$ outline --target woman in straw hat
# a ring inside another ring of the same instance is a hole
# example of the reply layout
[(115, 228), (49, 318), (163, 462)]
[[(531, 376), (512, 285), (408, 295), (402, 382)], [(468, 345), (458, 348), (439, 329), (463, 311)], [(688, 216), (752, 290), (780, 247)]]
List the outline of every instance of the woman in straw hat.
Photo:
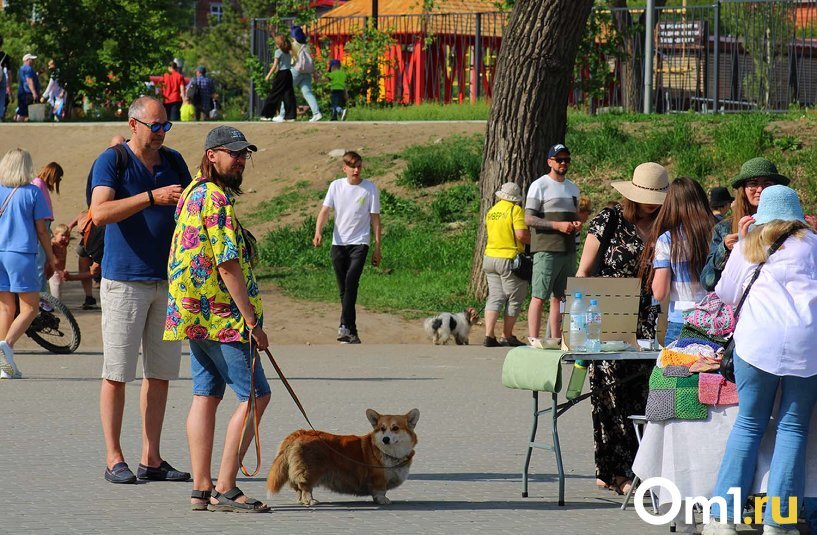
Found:
[[(624, 197), (617, 206), (604, 209), (590, 222), (577, 276), (634, 277), (638, 275), (640, 258), (653, 223), (664, 200), (669, 184), (666, 168), (656, 163), (649, 162), (637, 166), (630, 181), (613, 182), (612, 186)], [(647, 363), (616, 361), (597, 361), (591, 366), (590, 376), (593, 410), (595, 457), (597, 484), (622, 494), (628, 490), (633, 476), (631, 468), (638, 446), (637, 439), (627, 417), (632, 414), (644, 414), (648, 390), (647, 383), (652, 364)], [(656, 316), (650, 293), (648, 288), (641, 295), (637, 337), (650, 339), (654, 337)], [(635, 374), (637, 379), (622, 383), (621, 379)]]
[[(485, 222), (487, 241), (483, 261), (483, 269), (487, 278), (489, 291), (485, 309), (485, 337), (483, 345), (487, 347), (512, 346), (526, 345), (513, 336), (513, 329), (518, 315), (528, 291), (529, 282), (518, 277), (511, 271), (511, 262), (518, 253), (523, 253), (525, 244), (530, 243), (530, 232), (524, 221), (524, 211), (519, 204), (523, 199), (520, 187), (512, 182), (504, 183), (495, 194), (499, 201), (486, 213)], [(500, 312), (504, 311), (503, 338), (499, 341), (495, 336), (495, 328)]]
[[(817, 403), (817, 361), (813, 353), (813, 342), (817, 336), (817, 236), (806, 223), (796, 192), (782, 184), (764, 188), (754, 217), (746, 216), (739, 221), (740, 242), (734, 248), (715, 290), (724, 303), (736, 306), (744, 294), (746, 283), (763, 261), (760, 275), (748, 293), (734, 335), (735, 345), (734, 364), (739, 402), (738, 415), (728, 440), (713, 494), (726, 504), (726, 510), (713, 506), (713, 518), (703, 531), (704, 535), (737, 534), (735, 525), (730, 523), (740, 511), (733, 511), (732, 489), (740, 487), (742, 496), (749, 495), (754, 480), (760, 444), (773, 415), (777, 423), (775, 442), (767, 488), (769, 502), (764, 515), (764, 534), (797, 534), (798, 509), (803, 499), (807, 474), (806, 452), (812, 411)], [(807, 514), (814, 518), (814, 502), (806, 499)], [(772, 244), (780, 241), (783, 245), (773, 253)], [(724, 524), (717, 522), (725, 512), (728, 521)]]
[(762, 191), (772, 185), (788, 185), (790, 181), (788, 177), (779, 174), (775, 165), (769, 160), (758, 157), (749, 160), (742, 165), (739, 174), (731, 181), (731, 186), (735, 191), (736, 200), (733, 204), (732, 217), (721, 221), (715, 226), (706, 263), (700, 275), (701, 284), (708, 291), (714, 290), (734, 246), (738, 239), (738, 224), (744, 216), (756, 214)]

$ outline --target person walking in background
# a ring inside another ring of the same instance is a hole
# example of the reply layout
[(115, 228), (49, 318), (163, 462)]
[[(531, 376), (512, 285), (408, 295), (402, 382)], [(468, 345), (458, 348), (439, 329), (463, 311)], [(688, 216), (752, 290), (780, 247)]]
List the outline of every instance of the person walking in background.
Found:
[(7, 110), (7, 106), (10, 101), (11, 94), (10, 87), (11, 85), (9, 75), (11, 71), (11, 64), (9, 55), (1, 49), (4, 42), (3, 36), (0, 34), (0, 122), (5, 122), (5, 114)]
[(677, 339), (683, 326), (683, 314), (691, 309), (707, 294), (700, 283), (699, 275), (705, 263), (708, 250), (708, 243), (716, 220), (709, 209), (706, 193), (696, 180), (686, 177), (678, 177), (669, 186), (666, 199), (658, 214), (642, 256), (641, 274), (646, 277), (655, 299), (662, 302), (669, 295), (668, 323), (664, 346), (668, 345)]
[(549, 317), (550, 337), (561, 338), (561, 320), (560, 305), (565, 296), (567, 278), (576, 275), (576, 248), (574, 234), (580, 231), (581, 227), (577, 214), (579, 191), (576, 185), (565, 176), (571, 162), (570, 152), (564, 144), (555, 144), (548, 150), (547, 161), (550, 171), (532, 183), (529, 188), (525, 208), (525, 222), (532, 230), (530, 249), (534, 256), (532, 287), (532, 295), (528, 312), (528, 331), (531, 338), (539, 338), (542, 313), (545, 301), (549, 300)]
[(16, 118), (17, 121), (29, 121), (29, 116), (28, 106), (38, 101), (41, 93), (41, 85), (37, 74), (33, 66), (36, 55), (28, 53), (23, 56), (23, 63), (20, 68), (18, 74), (18, 104)]
[(380, 214), (380, 196), (378, 188), (370, 181), (362, 179), (361, 174), (363, 164), (362, 157), (356, 152), (348, 151), (342, 157), (344, 170), (346, 177), (335, 180), (331, 183), (317, 218), (313, 243), (314, 247), (320, 247), (322, 240), (322, 230), (329, 217), (331, 210), (335, 212), (331, 257), (339, 289), (342, 306), (337, 340), (342, 343), (361, 344), (356, 323), (356, 304), (359, 282), (369, 250), (372, 228), (374, 232), (375, 244), (371, 262), (373, 266), (378, 266), (382, 260), (381, 249), (382, 232)]
[(312, 90), (312, 85), (314, 70), (314, 61), (312, 57), (306, 35), (301, 27), (296, 25), (291, 28), (291, 35), (297, 45), (295, 52), (295, 56), (296, 60), (293, 72), (293, 84), (295, 88), (300, 88), (301, 92), (311, 111), (312, 116), (309, 122), (317, 122), (322, 119), (317, 100)]
[[(638, 277), (640, 259), (653, 224), (665, 199), (669, 181), (666, 169), (657, 163), (647, 162), (636, 167), (631, 181), (618, 181), (611, 184), (623, 197), (620, 202), (604, 209), (590, 221), (576, 277)], [(635, 414), (644, 414), (648, 392), (648, 379), (655, 363), (647, 361), (615, 361), (592, 361), (589, 371), (591, 390), (595, 465), (597, 485), (624, 495), (631, 487), (634, 475), (631, 468), (638, 449), (638, 441), (628, 416)], [(642, 279), (637, 328), (637, 339), (654, 339), (658, 312), (652, 305), (652, 292)]]
[(338, 120), (345, 121), (347, 112), (345, 107), (345, 103), (347, 98), (346, 82), (348, 77), (339, 60), (334, 59), (330, 61), (327, 77), (329, 81), (330, 93), (331, 120), (334, 121)]
[(178, 66), (175, 61), (171, 61), (167, 67), (167, 72), (165, 72), (160, 83), (162, 91), (164, 107), (168, 121), (177, 121), (181, 120), (180, 112), (185, 92), (184, 78), (178, 71)]
[[(52, 59), (48, 61), (49, 82), (41, 97), (41, 101), (48, 102), (53, 114), (53, 112), (58, 106), (58, 99), (64, 98), (63, 88), (60, 86), (59, 79), (60, 73), (59, 69), (56, 65), (55, 61)], [(56, 119), (62, 119), (61, 115), (55, 115)]]
[[(252, 251), (235, 211), (235, 197), (240, 194), (246, 162), (257, 149), (238, 129), (220, 125), (208, 133), (200, 166), (201, 177), (187, 187), (176, 210), (176, 226), (172, 242), (168, 266), (169, 288), (164, 340), (189, 340), (193, 399), (187, 422), (187, 430), (193, 475), (192, 510), (258, 513), (268, 511), (268, 506), (243, 494), (235, 484), (240, 461), (253, 437), (254, 429), (250, 425), (244, 439), (245, 449), (238, 451), (249, 401), (254, 386), (256, 418), (260, 420), (269, 402), (271, 392), (260, 361), (253, 363), (254, 347), (262, 350), (268, 348), (268, 338), (262, 327), (262, 302), (252, 267)], [(216, 486), (212, 482), (211, 470), (216, 412), (228, 383), (240, 401), (229, 421)], [(190, 302), (211, 302), (212, 310), (191, 306)]]
[[(41, 192), (46, 201), (50, 215), (45, 219), (46, 227), (50, 236), (51, 226), (54, 220), (53, 204), (50, 193), (55, 191), (59, 195), (59, 188), (64, 172), (61, 166), (55, 162), (50, 162), (43, 167), (31, 183), (41, 190)], [(37, 271), (41, 279), (41, 291), (45, 292), (49, 290), (48, 281), (44, 269), (47, 257), (44, 249), (41, 245), (38, 250), (37, 261)]]
[(731, 208), (732, 203), (736, 200), (730, 195), (728, 189), (724, 187), (714, 187), (710, 192), (709, 204), (712, 212), (718, 222), (722, 221)]
[(201, 65), (196, 68), (195, 75), (188, 84), (186, 91), (190, 102), (195, 110), (195, 121), (210, 120), (210, 113), (213, 107), (214, 84), (211, 78), (206, 75), (207, 69)]
[(736, 199), (732, 209), (732, 216), (717, 223), (712, 236), (706, 263), (700, 274), (700, 281), (705, 290), (713, 291), (725, 266), (731, 252), (738, 239), (739, 222), (745, 215), (752, 215), (756, 213), (762, 190), (773, 185), (788, 185), (790, 181), (788, 177), (779, 174), (777, 168), (771, 161), (757, 157), (749, 160), (742, 164), (740, 172), (732, 181), (731, 185), (735, 192)]
[[(275, 35), (276, 48), (273, 62), (264, 80), (268, 80), (274, 75), (272, 86), (263, 107), (260, 116), (261, 120), (272, 120), (276, 122), (296, 120), (296, 103), (293, 85), (291, 43), (285, 35)], [(276, 115), (282, 101), (285, 109), (285, 116), (280, 120)]]
[[(485, 338), (482, 346), (489, 347), (509, 346), (513, 347), (525, 345), (513, 335), (513, 329), (527, 293), (529, 284), (511, 271), (511, 263), (518, 253), (524, 253), (525, 245), (530, 243), (530, 232), (524, 221), (524, 210), (519, 205), (523, 200), (521, 189), (516, 183), (509, 182), (502, 185), (495, 195), (499, 200), (486, 214), (485, 221), (487, 240), (483, 260), (483, 270), (486, 274), (488, 285), (488, 296), (485, 308)], [(501, 310), (504, 314), (503, 337), (499, 341), (495, 336), (495, 328)]]
[[(38, 314), (41, 283), (36, 268), (37, 242), (45, 249), (49, 275), (56, 267), (56, 261), (51, 248), (50, 238), (45, 222), (50, 213), (48, 206), (39, 189), (30, 183), (34, 177), (33, 164), (30, 154), (23, 149), (13, 149), (7, 153), (0, 162), (0, 236), (4, 236), (0, 243), (0, 378), (15, 379), (23, 377), (14, 360), (14, 345)], [(19, 296), (19, 315), (16, 301)]]
[(96, 226), (105, 226), (105, 253), (102, 260), (101, 304), (102, 308), (103, 366), (100, 402), (100, 410), (106, 449), (105, 479), (113, 483), (135, 483), (137, 476), (126, 465), (120, 439), (125, 402), (125, 385), (136, 378), (137, 358), (142, 347), (143, 379), (141, 389), (141, 409), (143, 424), (142, 454), (137, 477), (154, 480), (188, 481), (190, 474), (175, 469), (160, 456), (160, 441), (170, 380), (178, 377), (181, 354), (181, 342), (162, 341), (167, 305), (167, 260), (175, 224), (173, 213), (181, 192), (192, 180), (180, 153), (163, 147), (166, 133), (172, 126), (161, 103), (152, 97), (143, 96), (133, 101), (128, 112), (131, 139), (123, 145), (128, 162), (120, 175), (115, 148), (109, 148), (93, 163), (90, 213)]
[[(734, 247), (715, 290), (725, 305), (737, 306), (745, 292), (746, 284), (763, 262), (759, 275), (746, 296), (735, 331), (734, 370), (738, 393), (738, 414), (726, 445), (713, 495), (726, 503), (726, 511), (714, 504), (711, 513), (715, 516), (703, 529), (704, 535), (737, 534), (733, 517), (743, 518), (742, 511), (733, 511), (732, 489), (740, 488), (740, 496), (748, 496), (753, 486), (760, 443), (773, 416), (778, 421), (766, 493), (768, 500), (764, 516), (764, 534), (798, 534), (797, 520), (805, 489), (806, 451), (811, 416), (817, 401), (817, 361), (814, 357), (813, 343), (817, 336), (817, 236), (806, 223), (796, 192), (782, 184), (763, 188), (755, 214), (741, 217), (738, 230), (740, 239)], [(727, 523), (716, 522), (723, 513), (727, 515)], [(772, 245), (782, 240), (782, 245), (774, 252)], [(788, 522), (782, 525), (777, 521), (787, 518)]]

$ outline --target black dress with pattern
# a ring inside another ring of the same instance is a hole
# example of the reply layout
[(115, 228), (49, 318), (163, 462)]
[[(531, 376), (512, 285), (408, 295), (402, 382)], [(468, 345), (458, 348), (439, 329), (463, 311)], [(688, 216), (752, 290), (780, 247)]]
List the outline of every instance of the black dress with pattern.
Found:
[[(594, 430), (596, 477), (611, 485), (615, 476), (634, 477), (631, 469), (638, 447), (633, 425), (627, 416), (644, 414), (648, 392), (648, 379), (654, 363), (647, 361), (596, 361), (590, 365), (589, 375), (591, 387), (592, 415)], [(639, 261), (644, 245), (636, 230), (635, 225), (625, 220), (620, 206), (603, 209), (589, 224), (588, 231), (600, 240), (613, 211), (616, 211), (618, 223), (600, 265), (597, 276), (608, 277), (637, 277)], [(656, 311), (651, 305), (651, 294), (642, 291), (637, 330), (637, 338), (653, 339), (656, 321)]]

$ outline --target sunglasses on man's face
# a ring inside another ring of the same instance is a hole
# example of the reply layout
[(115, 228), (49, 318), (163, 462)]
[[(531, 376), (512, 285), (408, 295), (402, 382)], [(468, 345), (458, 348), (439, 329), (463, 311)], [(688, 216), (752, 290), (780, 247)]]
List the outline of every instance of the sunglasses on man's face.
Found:
[(553, 160), (560, 164), (564, 164), (567, 163), (567, 164), (571, 163), (571, 157), (559, 158), (554, 157)]
[(147, 123), (138, 119), (134, 117), (133, 119), (137, 122), (149, 128), (153, 134), (158, 133), (161, 131), (168, 132), (172, 126), (172, 122), (168, 121), (161, 123), (157, 122), (151, 123)]
[(248, 149), (244, 149), (240, 151), (234, 151), (227, 149), (220, 148), (215, 150), (222, 152), (228, 153), (231, 158), (235, 160), (236, 159), (244, 159), (246, 160), (251, 159), (251, 153)]

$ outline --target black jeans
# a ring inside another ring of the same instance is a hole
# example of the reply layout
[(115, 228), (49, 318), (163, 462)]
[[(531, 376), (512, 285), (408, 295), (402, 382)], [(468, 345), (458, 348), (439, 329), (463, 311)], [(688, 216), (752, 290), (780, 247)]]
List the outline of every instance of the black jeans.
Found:
[(369, 246), (364, 244), (346, 246), (332, 245), (331, 250), (331, 257), (339, 289), (342, 306), (340, 324), (349, 329), (350, 333), (357, 335), (356, 316), (355, 308), (358, 290), (359, 282), (365, 263), (368, 254)]
[(180, 113), (180, 109), (183, 102), (176, 102), (172, 103), (165, 103), (164, 105), (166, 112), (168, 121), (180, 121), (181, 118)]
[(272, 118), (278, 114), (282, 102), (283, 102), (285, 111), (285, 120), (292, 120), (296, 119), (296, 103), (291, 70), (279, 70), (274, 76), (270, 92), (265, 101), (260, 116)]

